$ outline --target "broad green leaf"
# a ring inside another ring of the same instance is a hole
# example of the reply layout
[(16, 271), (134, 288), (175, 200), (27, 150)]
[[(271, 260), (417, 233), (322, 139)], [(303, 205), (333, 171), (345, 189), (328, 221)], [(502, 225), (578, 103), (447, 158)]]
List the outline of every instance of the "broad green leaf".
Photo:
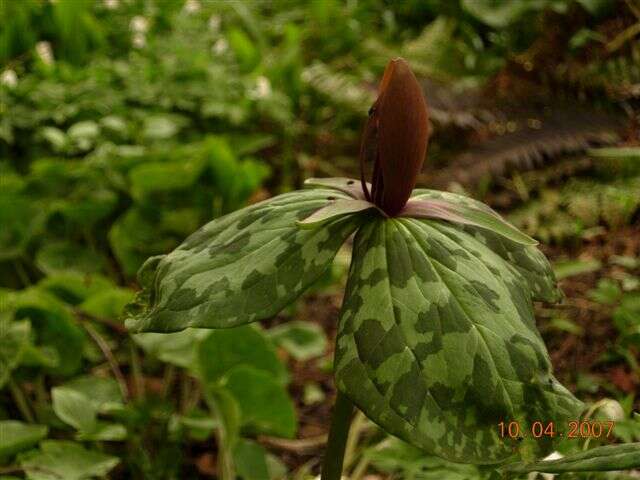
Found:
[(190, 327), (227, 328), (271, 317), (293, 301), (326, 270), (339, 248), (359, 224), (357, 216), (346, 215), (315, 229), (300, 229), (296, 223), (328, 203), (327, 197), (347, 197), (335, 191), (318, 189), (284, 194), (212, 221), (191, 236), (180, 246), (164, 258), (152, 260), (155, 272), (147, 297), (151, 303), (128, 320), (127, 326), (136, 331), (170, 332)]
[(56, 387), (52, 389), (52, 402), (53, 410), (59, 418), (79, 431), (90, 432), (96, 429), (97, 412), (94, 406), (87, 396), (80, 392), (63, 387)]
[(275, 435), (290, 438), (294, 437), (297, 427), (297, 422), (293, 403), (284, 386), (269, 373), (250, 366), (240, 365), (229, 372), (222, 381), (222, 386), (235, 398), (240, 410), (240, 417), (242, 426), (252, 432)]
[(124, 405), (121, 391), (116, 381), (112, 378), (105, 378), (92, 375), (86, 375), (75, 378), (59, 387), (69, 391), (73, 391), (85, 396), (92, 405), (95, 410), (100, 413), (108, 413), (112, 411), (121, 409)]
[(207, 330), (190, 328), (185, 330), (166, 334), (156, 333), (143, 333), (131, 335), (135, 342), (148, 354), (155, 357), (164, 362), (169, 363), (184, 368), (191, 368), (196, 366), (197, 360), (197, 354), (199, 350), (198, 344), (212, 333)]
[(573, 276), (598, 271), (602, 267), (602, 263), (596, 259), (583, 260), (577, 259), (572, 259), (564, 261), (559, 261), (553, 264), (553, 269), (558, 280)]
[(22, 422), (11, 420), (4, 420), (0, 422), (0, 460), (5, 459), (21, 451), (25, 450), (34, 446), (48, 434), (48, 427), (43, 425), (26, 424)]
[(78, 186), (64, 197), (52, 201), (49, 207), (51, 212), (58, 212), (70, 221), (77, 225), (86, 228), (95, 224), (100, 220), (111, 214), (117, 206), (118, 202), (118, 195), (114, 192), (106, 188), (88, 182)]
[(275, 348), (264, 332), (258, 327), (251, 325), (246, 325), (229, 329), (213, 330), (199, 345), (197, 349), (198, 362), (197, 373), (203, 382), (209, 384), (217, 382), (234, 367), (241, 365), (249, 366), (265, 372), (282, 384), (286, 384), (288, 380), (288, 372), (277, 356)]
[(93, 295), (97, 295), (108, 289), (115, 288), (111, 280), (99, 274), (87, 275), (73, 271), (67, 271), (50, 275), (41, 280), (38, 284), (38, 288), (54, 295), (59, 299), (66, 303), (74, 305), (81, 303)]
[(116, 258), (127, 276), (133, 276), (149, 256), (163, 253), (176, 246), (178, 242), (165, 236), (158, 234), (157, 222), (152, 221), (140, 208), (132, 207), (113, 224), (108, 235), (110, 244)]
[(132, 194), (135, 198), (142, 199), (146, 196), (159, 192), (166, 192), (186, 189), (193, 185), (204, 169), (205, 165), (201, 158), (197, 158), (186, 160), (182, 159), (178, 161), (170, 162), (148, 162), (137, 166), (129, 172), (129, 179), (131, 183)]
[[(365, 195), (362, 189), (362, 185), (360, 180), (343, 177), (334, 177), (332, 178), (310, 178), (304, 181), (304, 185), (311, 188), (323, 188), (334, 189), (346, 194), (354, 199), (365, 200)], [(367, 182), (366, 185), (370, 193), (371, 191), (371, 184)]]
[(0, 260), (7, 260), (14, 259), (22, 255), (32, 239), (42, 231), (46, 215), (44, 211), (33, 201), (25, 196), (16, 193), (0, 191), (0, 224), (2, 227), (0, 230)]
[(435, 218), (482, 228), (501, 235), (514, 242), (524, 245), (537, 245), (537, 241), (520, 231), (487, 206), (483, 204), (464, 197), (446, 192), (433, 191), (429, 193), (424, 193), (410, 198), (399, 216), (413, 218)]
[(106, 265), (106, 261), (104, 257), (97, 253), (80, 245), (65, 241), (47, 243), (37, 252), (35, 260), (37, 266), (45, 273), (49, 275), (71, 270), (82, 273), (97, 273), (103, 271)]
[(0, 315), (0, 390), (9, 378), (13, 370), (19, 366), (27, 348), (30, 343), (31, 326), (29, 321), (19, 321), (15, 322), (10, 320), (6, 312)]
[(539, 0), (535, 1), (527, 0), (512, 0), (508, 2), (503, 2), (495, 0), (461, 0), (461, 6), (466, 12), (480, 21), (494, 28), (504, 28), (518, 21), (526, 14), (532, 10), (537, 11), (543, 10), (545, 7), (554, 5), (554, 2), (547, 0)]
[(209, 407), (219, 422), (220, 434), (223, 440), (221, 447), (227, 449), (231, 453), (239, 439), (241, 424), (241, 413), (239, 404), (232, 394), (227, 389), (214, 385), (205, 385), (204, 390), (204, 397)]
[(66, 306), (52, 295), (37, 286), (16, 292), (12, 292), (6, 299), (7, 306), (14, 311), (14, 318), (18, 320), (28, 318), (31, 323), (36, 345), (51, 348), (55, 351), (59, 361), (57, 365), (49, 370), (58, 375), (71, 375), (81, 367), (83, 347), (86, 337), (85, 333), (77, 324)]
[(640, 468), (640, 442), (624, 444), (604, 446), (566, 456), (561, 459), (535, 462), (531, 463), (518, 463), (504, 466), (500, 469), (505, 472), (516, 473), (539, 472), (552, 473), (608, 471), (627, 470)]
[(77, 443), (67, 441), (48, 440), (40, 442), (40, 449), (29, 452), (20, 456), (19, 461), (21, 466), (25, 471), (29, 480), (85, 480), (104, 476), (120, 462), (118, 458), (95, 451), (87, 450)]
[(233, 458), (237, 473), (243, 480), (270, 480), (269, 470), (267, 463), (267, 452), (260, 444), (246, 439), (241, 439), (237, 444), (233, 452)]
[(321, 356), (325, 351), (327, 343), (326, 335), (320, 326), (312, 322), (298, 321), (293, 321), (274, 327), (269, 330), (269, 334), (272, 340), (279, 346), (283, 348), (297, 360), (302, 361), (308, 360), (315, 357)]
[(126, 439), (127, 435), (127, 429), (121, 424), (98, 421), (95, 424), (93, 429), (88, 431), (82, 430), (76, 434), (75, 438), (80, 441), (121, 441)]
[(218, 419), (213, 418), (211, 414), (198, 409), (195, 409), (184, 415), (173, 414), (169, 423), (169, 429), (172, 434), (177, 432), (179, 433), (184, 430), (188, 433), (189, 437), (200, 442), (204, 441), (211, 437), (215, 430), (219, 425)]
[[(526, 245), (513, 241), (501, 234), (488, 229), (472, 225), (456, 224), (449, 224), (471, 235), (499, 256), (521, 275), (534, 295), (534, 300), (556, 302), (562, 298), (562, 294), (557, 285), (555, 276), (550, 264), (542, 252), (533, 245)], [(415, 189), (412, 198), (424, 198), (443, 199), (450, 203), (457, 203), (463, 206), (493, 212), (488, 206), (472, 198), (447, 192), (422, 189)]]
[(133, 290), (127, 288), (117, 287), (112, 287), (103, 290), (98, 293), (92, 295), (79, 305), (79, 309), (90, 315), (101, 318), (119, 318), (122, 314), (126, 305), (134, 299), (135, 295)]
[[(512, 457), (518, 442), (499, 437), (498, 422), (519, 420), (524, 427), (535, 420), (558, 421), (578, 417), (583, 405), (555, 380), (545, 346), (535, 326), (532, 305), (532, 293), (525, 278), (503, 258), (471, 235), (447, 222), (399, 218), (377, 220), (362, 227), (356, 236), (353, 259), (339, 326), (335, 364), (336, 385), (369, 417), (387, 431), (424, 450), (454, 461), (470, 463), (496, 463)], [(550, 447), (541, 443), (542, 450)]]
[(393, 437), (387, 437), (384, 441), (364, 451), (364, 457), (379, 471), (384, 473), (393, 474), (404, 480), (479, 480), (483, 478), (477, 466), (450, 462), (444, 459), (431, 455), (427, 455), (421, 450)]

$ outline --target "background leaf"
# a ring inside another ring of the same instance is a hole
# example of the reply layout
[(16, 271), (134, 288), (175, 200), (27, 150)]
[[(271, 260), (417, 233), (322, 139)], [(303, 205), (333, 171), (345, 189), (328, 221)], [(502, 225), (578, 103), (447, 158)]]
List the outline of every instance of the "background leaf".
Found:
[(70, 480), (86, 480), (92, 478), (106, 476), (120, 461), (115, 457), (91, 450), (87, 450), (77, 443), (65, 441), (47, 440), (40, 443), (40, 449), (21, 455), (19, 459), (21, 465), (30, 480), (57, 480), (61, 479)]

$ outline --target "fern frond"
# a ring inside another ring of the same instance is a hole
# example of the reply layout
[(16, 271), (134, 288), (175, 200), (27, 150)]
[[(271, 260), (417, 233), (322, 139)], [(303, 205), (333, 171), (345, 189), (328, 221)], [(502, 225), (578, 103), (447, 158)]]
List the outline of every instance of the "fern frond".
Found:
[(510, 120), (489, 123), (489, 128), (498, 135), (457, 157), (449, 167), (440, 172), (433, 180), (436, 184), (454, 181), (466, 185), (472, 185), (483, 179), (502, 176), (513, 171), (522, 172), (542, 166), (561, 156), (580, 153), (592, 146), (612, 144), (619, 140), (620, 120), (615, 116), (574, 106), (564, 109), (557, 109), (546, 115), (527, 115), (516, 117)]

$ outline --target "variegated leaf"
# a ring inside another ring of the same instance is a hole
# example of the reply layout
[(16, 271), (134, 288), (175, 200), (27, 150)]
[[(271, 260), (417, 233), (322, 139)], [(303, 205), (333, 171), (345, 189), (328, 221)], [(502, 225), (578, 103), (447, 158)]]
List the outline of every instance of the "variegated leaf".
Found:
[[(533, 245), (523, 245), (487, 228), (482, 228), (472, 225), (457, 223), (451, 224), (470, 234), (509, 263), (512, 268), (522, 275), (533, 295), (534, 300), (549, 302), (556, 302), (562, 298), (562, 294), (558, 287), (553, 269), (543, 253)], [(467, 196), (441, 191), (422, 189), (415, 189), (413, 199), (443, 199), (450, 203), (457, 203), (463, 206), (484, 210), (495, 215), (499, 215), (485, 204)]]
[(298, 222), (299, 225), (304, 228), (314, 228), (343, 215), (355, 213), (374, 208), (378, 208), (374, 204), (365, 200), (351, 199), (337, 199), (332, 201), (312, 214), (308, 217)]
[(302, 229), (296, 223), (329, 203), (333, 199), (351, 199), (337, 190), (314, 189), (284, 194), (217, 219), (204, 226), (168, 255), (149, 259), (138, 275), (147, 291), (138, 297), (148, 303), (137, 310), (127, 322), (127, 326), (136, 331), (170, 332), (190, 327), (227, 328), (273, 316), (294, 300), (324, 272), (340, 247), (359, 225), (359, 217), (352, 215), (342, 215), (316, 228)]
[[(336, 190), (346, 194), (355, 199), (363, 200), (365, 199), (365, 195), (362, 189), (361, 181), (344, 177), (330, 177), (328, 178), (311, 178), (304, 181), (305, 186), (313, 188), (327, 188)], [(371, 185), (367, 182), (368, 189), (371, 190)]]
[(518, 447), (517, 441), (499, 436), (498, 422), (519, 421), (523, 429), (533, 421), (557, 421), (578, 416), (583, 405), (553, 377), (547, 351), (535, 325), (528, 281), (500, 255), (491, 251), (487, 245), (456, 225), (443, 221), (402, 218), (388, 219), (381, 218), (363, 225), (356, 236), (353, 259), (340, 321), (335, 362), (335, 374), (338, 387), (370, 418), (387, 431), (425, 450), (454, 461), (472, 463), (497, 463), (514, 455)]
[(417, 194), (409, 200), (401, 212), (400, 216), (415, 218), (437, 218), (457, 223), (479, 227), (490, 230), (503, 236), (516, 243), (527, 245), (538, 245), (537, 241), (519, 230), (504, 219), (500, 215), (485, 204), (463, 196), (446, 192), (432, 191), (426, 191), (431, 193)]

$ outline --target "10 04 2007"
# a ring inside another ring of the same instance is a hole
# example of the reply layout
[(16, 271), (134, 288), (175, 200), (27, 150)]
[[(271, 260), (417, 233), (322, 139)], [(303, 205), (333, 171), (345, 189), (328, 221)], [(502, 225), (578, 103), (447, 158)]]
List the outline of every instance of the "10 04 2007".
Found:
[(615, 426), (615, 422), (610, 420), (573, 420), (567, 422), (566, 425), (560, 425), (552, 421), (535, 421), (528, 425), (522, 425), (517, 421), (503, 421), (498, 423), (498, 432), (501, 438), (516, 438), (531, 437), (536, 438), (551, 437), (574, 438), (578, 439), (591, 438), (611, 438)]

